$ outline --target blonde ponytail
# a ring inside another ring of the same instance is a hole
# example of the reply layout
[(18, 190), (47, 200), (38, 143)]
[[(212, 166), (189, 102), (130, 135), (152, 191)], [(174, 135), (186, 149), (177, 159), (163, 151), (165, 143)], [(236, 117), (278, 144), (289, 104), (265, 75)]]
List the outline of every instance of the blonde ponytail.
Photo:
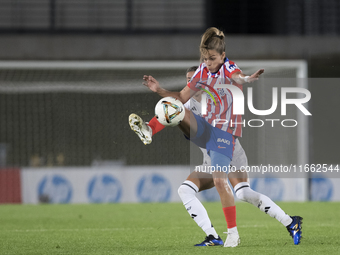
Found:
[(218, 29), (214, 27), (211, 27), (206, 30), (206, 32), (202, 35), (200, 47), (201, 59), (208, 51), (209, 50), (215, 50), (220, 54), (221, 54), (226, 51), (225, 50), (225, 37), (223, 32)]

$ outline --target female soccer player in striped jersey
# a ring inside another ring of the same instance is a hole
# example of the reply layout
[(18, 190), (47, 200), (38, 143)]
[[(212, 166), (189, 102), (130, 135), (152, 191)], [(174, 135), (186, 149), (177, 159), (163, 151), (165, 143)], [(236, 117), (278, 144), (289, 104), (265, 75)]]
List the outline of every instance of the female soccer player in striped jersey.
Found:
[[(255, 80), (264, 72), (261, 69), (250, 76), (245, 76), (237, 66), (226, 58), (225, 53), (224, 36), (222, 32), (215, 28), (210, 28), (203, 34), (200, 49), (203, 62), (195, 73), (193, 78), (185, 88), (180, 92), (172, 92), (162, 89), (157, 81), (152, 76), (144, 76), (145, 85), (151, 90), (163, 97), (170, 96), (177, 98), (184, 103), (193, 95), (192, 91), (196, 92), (201, 89), (214, 91), (221, 103), (217, 105), (213, 97), (208, 100), (208, 114), (203, 118), (187, 111), (183, 120), (179, 126), (186, 136), (190, 137), (191, 141), (201, 147), (206, 148), (211, 158), (211, 163), (216, 169), (220, 166), (228, 167), (231, 160), (235, 142), (235, 137), (241, 136), (241, 125), (230, 126), (231, 120), (235, 123), (241, 123), (241, 116), (232, 114), (232, 96), (230, 92), (223, 88), (218, 90), (218, 95), (214, 89), (215, 84), (222, 84), (233, 83), (240, 88), (242, 88), (241, 84)], [(239, 237), (236, 225), (236, 211), (232, 192), (227, 184), (227, 174), (223, 172), (214, 172), (212, 175), (215, 186), (220, 196), (223, 209), (227, 221), (228, 229), (228, 236), (224, 246), (228, 247), (236, 247), (239, 243)], [(138, 116), (130, 115), (130, 124), (132, 128), (140, 137), (144, 143), (151, 143), (151, 135), (162, 129), (162, 125), (159, 124), (156, 119), (151, 120), (148, 127)], [(222, 118), (230, 121), (226, 124), (222, 124), (212, 125), (213, 121)], [(186, 184), (188, 187), (198, 191), (198, 187), (192, 182)]]
[[(232, 95), (227, 89), (223, 88), (218, 89), (218, 95), (214, 87), (218, 84), (229, 84), (235, 82), (241, 89), (243, 83), (254, 81), (264, 72), (262, 68), (250, 76), (245, 76), (237, 66), (233, 62), (226, 58), (224, 36), (223, 32), (215, 28), (210, 28), (203, 34), (200, 46), (201, 58), (203, 62), (196, 71), (193, 78), (184, 89), (179, 92), (171, 92), (161, 88), (157, 80), (150, 76), (143, 76), (144, 84), (152, 91), (157, 93), (162, 97), (170, 96), (178, 99), (183, 103), (187, 102), (201, 88), (206, 91), (213, 91), (218, 99), (217, 105), (214, 98), (208, 98), (207, 114), (204, 118), (194, 114), (186, 109), (185, 116), (179, 126), (185, 135), (194, 143), (200, 147), (206, 148), (211, 158), (211, 164), (215, 169), (222, 168), (228, 168), (231, 160), (235, 142), (235, 137), (241, 135), (242, 128), (241, 125), (231, 126), (230, 121), (241, 123), (241, 115), (232, 115)], [(227, 221), (228, 235), (225, 243), (225, 247), (235, 247), (239, 244), (240, 240), (236, 224), (236, 209), (233, 194), (227, 182), (227, 172), (223, 171), (215, 171), (212, 175), (215, 186), (220, 196), (222, 207)], [(149, 122), (148, 127), (137, 115), (130, 115), (129, 122), (132, 129), (147, 143), (151, 143), (151, 136), (163, 128), (155, 118)], [(224, 124), (211, 125), (214, 120), (223, 119), (227, 119), (230, 123)], [(195, 190), (196, 187), (187, 183), (187, 186)]]
[[(200, 201), (196, 198), (195, 194), (203, 190), (213, 188), (214, 184), (211, 173), (207, 173), (206, 171), (196, 171), (191, 173), (183, 184), (178, 188), (178, 193), (183, 203), (189, 214), (207, 235), (203, 242), (195, 245), (196, 246), (208, 246), (223, 245), (222, 241), (216, 232), (213, 226), (206, 210)], [(281, 222), (287, 229), (291, 233), (299, 218), (298, 216), (291, 217), (287, 214), (268, 197), (251, 189), (250, 187), (247, 173), (237, 171), (236, 173), (232, 172), (228, 174), (229, 181), (232, 185), (236, 195), (241, 200), (250, 203), (257, 207), (262, 211)], [(248, 165), (247, 157), (238, 139), (236, 139), (232, 160), (230, 164), (235, 169), (239, 170)], [(188, 109), (198, 115), (201, 115), (200, 111), (201, 107), (201, 93), (198, 92), (187, 102), (183, 105)], [(198, 167), (198, 169), (206, 169), (211, 163), (210, 157), (207, 153), (206, 149), (202, 148), (203, 158), (202, 168)], [(190, 81), (198, 67), (195, 66), (188, 69), (186, 74), (187, 82)], [(294, 237), (294, 243), (298, 245), (301, 235), (301, 231), (299, 236)], [(187, 183), (191, 187), (195, 187), (195, 190), (187, 187)]]

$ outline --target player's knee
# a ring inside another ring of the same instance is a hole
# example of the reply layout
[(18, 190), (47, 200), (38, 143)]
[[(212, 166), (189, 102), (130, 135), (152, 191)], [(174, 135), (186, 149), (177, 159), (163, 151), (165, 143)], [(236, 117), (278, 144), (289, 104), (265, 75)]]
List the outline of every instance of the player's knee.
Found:
[(221, 189), (222, 187), (223, 189), (223, 181), (222, 180), (218, 178), (214, 178), (214, 184), (217, 190)]
[(220, 193), (220, 191), (224, 191), (231, 192), (231, 190), (227, 182), (227, 179), (223, 178), (214, 178), (214, 184), (218, 192)]

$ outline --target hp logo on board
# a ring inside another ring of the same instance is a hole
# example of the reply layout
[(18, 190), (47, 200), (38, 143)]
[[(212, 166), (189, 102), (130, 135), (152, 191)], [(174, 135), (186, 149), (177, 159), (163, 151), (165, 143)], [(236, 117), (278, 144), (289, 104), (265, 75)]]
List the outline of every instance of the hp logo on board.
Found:
[(311, 181), (311, 199), (314, 201), (327, 201), (331, 200), (333, 193), (333, 185), (331, 181), (327, 178), (324, 178), (321, 177), (317, 178), (312, 178)]
[(38, 193), (39, 201), (43, 203), (69, 203), (71, 199), (73, 191), (72, 190), (72, 186), (69, 180), (68, 181), (65, 177), (56, 174), (56, 175), (45, 176), (40, 182), (38, 185)]
[(139, 201), (142, 202), (165, 202), (169, 201), (171, 193), (171, 187), (170, 183), (167, 179), (162, 176), (158, 174), (148, 174), (150, 175), (146, 175), (141, 178), (137, 185), (137, 196)]
[(119, 180), (108, 174), (102, 174), (104, 175), (99, 175), (92, 178), (89, 183), (88, 188), (88, 198), (90, 202), (95, 203), (115, 203), (119, 202), (120, 199), (122, 194), (122, 186)]

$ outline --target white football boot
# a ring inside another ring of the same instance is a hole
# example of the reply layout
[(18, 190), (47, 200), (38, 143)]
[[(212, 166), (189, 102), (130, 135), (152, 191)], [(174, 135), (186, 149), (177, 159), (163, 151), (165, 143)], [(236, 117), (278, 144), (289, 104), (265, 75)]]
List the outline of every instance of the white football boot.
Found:
[(152, 130), (138, 115), (134, 114), (130, 114), (129, 119), (129, 124), (131, 128), (139, 137), (145, 145), (150, 144), (152, 141)]
[(240, 238), (238, 233), (231, 233), (225, 232), (223, 233), (227, 234), (227, 238), (224, 244), (224, 247), (235, 247), (239, 245), (240, 243)]

